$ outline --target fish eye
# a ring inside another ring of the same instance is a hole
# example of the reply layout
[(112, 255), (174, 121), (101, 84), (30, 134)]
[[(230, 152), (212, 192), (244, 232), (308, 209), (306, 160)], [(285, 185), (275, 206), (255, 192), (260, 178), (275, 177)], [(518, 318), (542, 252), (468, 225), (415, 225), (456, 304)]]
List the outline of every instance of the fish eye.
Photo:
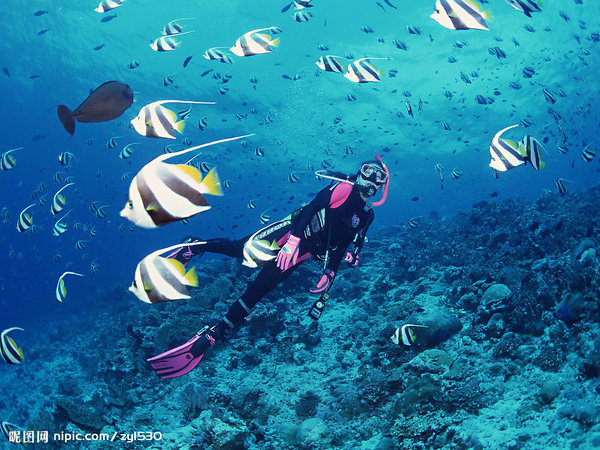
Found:
[(136, 288), (137, 288), (137, 284), (135, 280), (134, 280), (132, 284), (133, 287)]
[(133, 209), (133, 204), (132, 200), (128, 200), (127, 202), (127, 206), (131, 209)]

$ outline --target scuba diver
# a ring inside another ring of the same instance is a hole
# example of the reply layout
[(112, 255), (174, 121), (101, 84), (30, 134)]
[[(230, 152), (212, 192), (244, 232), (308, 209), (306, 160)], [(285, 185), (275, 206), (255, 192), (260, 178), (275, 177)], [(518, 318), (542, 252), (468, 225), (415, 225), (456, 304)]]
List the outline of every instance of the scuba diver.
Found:
[[(324, 270), (315, 287), (309, 292), (321, 295), (321, 299), (316, 301), (308, 315), (315, 320), (319, 318), (342, 259), (351, 267), (357, 266), (361, 249), (364, 243), (367, 231), (375, 216), (370, 206), (378, 206), (384, 203), (387, 197), (389, 184), (389, 171), (379, 155), (375, 153), (375, 159), (362, 163), (360, 169), (355, 175), (349, 176), (339, 172), (317, 171), (316, 175), (333, 181), (330, 185), (319, 192), (312, 201), (281, 220), (271, 224), (251, 235), (238, 240), (222, 239), (203, 240), (191, 237), (186, 238), (183, 245), (169, 256), (187, 265), (193, 257), (208, 252), (244, 258), (243, 264), (250, 267), (263, 267), (244, 292), (230, 307), (228, 311), (218, 323), (203, 328), (188, 342), (147, 360), (160, 378), (170, 378), (185, 375), (197, 366), (206, 352), (218, 342), (223, 340), (230, 331), (242, 324), (258, 302), (292, 273), (302, 262), (311, 257), (324, 262)], [(368, 200), (382, 190), (382, 198), (375, 203)], [(351, 243), (355, 243), (353, 251), (346, 251)]]

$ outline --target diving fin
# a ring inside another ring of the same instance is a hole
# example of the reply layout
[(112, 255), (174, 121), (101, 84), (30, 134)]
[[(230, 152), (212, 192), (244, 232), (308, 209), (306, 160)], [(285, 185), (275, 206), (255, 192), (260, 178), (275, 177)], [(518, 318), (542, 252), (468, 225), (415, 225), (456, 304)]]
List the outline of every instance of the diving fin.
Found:
[(150, 364), (159, 377), (163, 379), (182, 376), (188, 373), (196, 367), (203, 357), (206, 351), (215, 344), (217, 336), (213, 327), (206, 326), (188, 342), (180, 346), (153, 357), (146, 359)]

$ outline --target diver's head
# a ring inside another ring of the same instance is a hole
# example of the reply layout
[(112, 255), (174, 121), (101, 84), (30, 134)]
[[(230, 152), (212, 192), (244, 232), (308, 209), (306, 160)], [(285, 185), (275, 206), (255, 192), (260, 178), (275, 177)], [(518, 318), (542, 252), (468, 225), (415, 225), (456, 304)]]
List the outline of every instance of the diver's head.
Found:
[(380, 156), (377, 153), (374, 160), (367, 161), (363, 162), (357, 174), (355, 183), (360, 187), (360, 191), (364, 198), (373, 197), (384, 186), (384, 196), (381, 201), (373, 204), (374, 206), (378, 206), (384, 202), (387, 195), (387, 187), (389, 183), (389, 173), (386, 166), (382, 161)]

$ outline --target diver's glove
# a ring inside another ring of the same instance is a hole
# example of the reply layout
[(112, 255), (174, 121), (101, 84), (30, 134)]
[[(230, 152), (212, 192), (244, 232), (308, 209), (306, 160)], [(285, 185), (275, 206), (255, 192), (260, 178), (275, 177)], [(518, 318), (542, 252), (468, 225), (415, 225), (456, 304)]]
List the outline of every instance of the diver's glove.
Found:
[(277, 267), (281, 269), (282, 272), (295, 265), (298, 259), (300, 238), (290, 234), (289, 238), (285, 244), (278, 253), (276, 259)]
[(351, 252), (347, 252), (344, 259), (348, 266), (355, 268), (357, 267), (359, 260), (359, 256), (358, 252), (357, 254)]
[(335, 277), (335, 272), (330, 269), (325, 269), (325, 270), (315, 288), (311, 288), (310, 291), (312, 293), (321, 293), (327, 291), (331, 285)]

